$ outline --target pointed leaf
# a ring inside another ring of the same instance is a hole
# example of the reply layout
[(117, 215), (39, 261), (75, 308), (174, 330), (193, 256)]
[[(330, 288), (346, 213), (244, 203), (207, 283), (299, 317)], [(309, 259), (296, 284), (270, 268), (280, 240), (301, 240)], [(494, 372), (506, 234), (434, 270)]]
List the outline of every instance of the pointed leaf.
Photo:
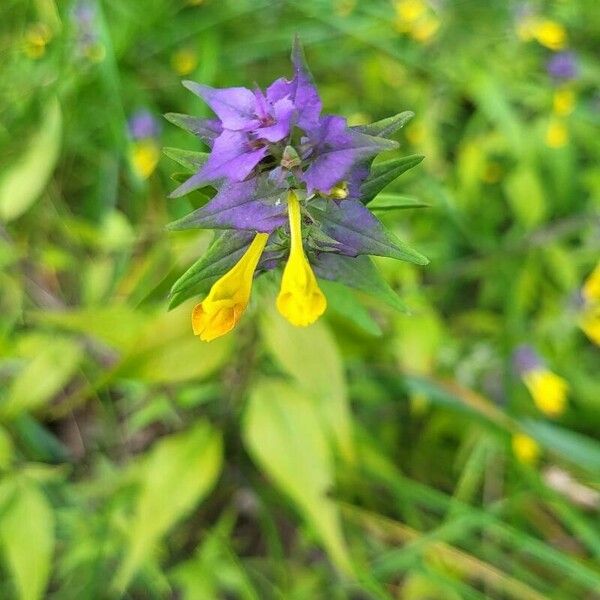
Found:
[(62, 126), (62, 118), (60, 106), (57, 100), (53, 99), (48, 103), (48, 107), (41, 122), (30, 139), (23, 154), (0, 175), (0, 220), (10, 221), (18, 217), (30, 208), (42, 192), (52, 174), (60, 152)]
[(285, 190), (274, 186), (265, 178), (255, 178), (247, 181), (227, 183), (222, 186), (215, 197), (205, 205), (182, 218), (168, 225), (168, 229), (175, 230), (198, 228), (243, 229), (251, 231), (264, 232), (269, 233), (286, 222)]
[(327, 494), (333, 484), (334, 474), (333, 460), (314, 403), (295, 387), (279, 381), (265, 381), (256, 386), (252, 392), (243, 423), (243, 437), (247, 448), (252, 457), (283, 492), (289, 496), (322, 541), (332, 561), (341, 572), (352, 574), (352, 566), (341, 529), (339, 511)]
[(411, 111), (404, 111), (395, 115), (370, 124), (354, 126), (351, 128), (367, 135), (383, 137), (389, 137), (414, 117), (414, 113)]
[(378, 271), (370, 258), (366, 256), (350, 257), (332, 253), (322, 253), (312, 263), (316, 273), (319, 277), (329, 280), (339, 282), (366, 293), (384, 302), (393, 308), (401, 312), (406, 312), (406, 308), (400, 299)]
[(424, 265), (428, 263), (427, 258), (400, 241), (395, 235), (385, 229), (382, 223), (358, 200), (344, 200), (340, 202), (327, 202), (324, 209), (314, 207), (310, 209), (311, 214), (322, 226), (326, 234), (338, 242), (336, 250), (351, 257), (364, 254), (382, 256)]
[(168, 147), (164, 147), (163, 152), (164, 154), (181, 165), (189, 171), (189, 172), (194, 173), (198, 171), (206, 161), (210, 153), (192, 151)]
[(416, 198), (393, 193), (379, 193), (369, 204), (369, 209), (373, 211), (378, 211), (383, 212), (395, 210), (399, 210), (413, 208), (422, 208), (430, 206)]
[(45, 496), (32, 481), (27, 480), (19, 481), (15, 486), (13, 481), (5, 480), (0, 495), (4, 497), (8, 486), (15, 488), (0, 510), (0, 541), (7, 566), (20, 600), (36, 600), (44, 597), (50, 573), (54, 546), (54, 517), (52, 509)]
[(159, 440), (136, 467), (134, 473), (140, 487), (131, 519), (128, 525), (128, 541), (124, 557), (115, 577), (115, 588), (122, 593), (128, 586), (131, 580), (160, 539), (178, 521), (191, 512), (213, 486), (221, 469), (222, 457), (222, 437), (206, 423), (202, 422), (181, 433), (168, 436)]
[(385, 188), (389, 184), (405, 172), (417, 165), (423, 160), (424, 156), (420, 155), (412, 155), (390, 160), (374, 165), (368, 178), (361, 187), (361, 200), (363, 204), (367, 204)]
[[(341, 454), (348, 460), (352, 460), (354, 454), (351, 417), (343, 362), (334, 337), (323, 322), (318, 322), (309, 327), (301, 328), (292, 326), (274, 309), (262, 312), (261, 330), (268, 349), (276, 363), (315, 399), (323, 423), (336, 443)], [(319, 348), (318, 354), (313, 350)]]
[(216, 119), (206, 119), (178, 113), (168, 113), (164, 115), (167, 120), (188, 132), (193, 134), (210, 143), (221, 133), (222, 129), (220, 122)]

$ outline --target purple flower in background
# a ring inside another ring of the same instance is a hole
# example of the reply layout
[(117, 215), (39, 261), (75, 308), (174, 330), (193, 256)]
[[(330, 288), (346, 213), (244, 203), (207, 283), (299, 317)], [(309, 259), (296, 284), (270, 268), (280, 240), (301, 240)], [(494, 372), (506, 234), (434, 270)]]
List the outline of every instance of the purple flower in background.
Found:
[(570, 80), (576, 78), (579, 73), (579, 67), (577, 57), (575, 53), (571, 51), (564, 51), (555, 54), (549, 58), (546, 66), (548, 74), (552, 77), (557, 79)]
[[(377, 275), (370, 263), (354, 263), (358, 256), (381, 255), (426, 265), (427, 260), (388, 232), (366, 205), (384, 186), (423, 158), (396, 159), (371, 168), (375, 155), (399, 146), (389, 137), (413, 115), (405, 112), (365, 127), (349, 127), (343, 116), (322, 114), (322, 103), (297, 39), (292, 52), (293, 79), (279, 78), (263, 90), (238, 87), (219, 89), (186, 80), (183, 85), (206, 102), (216, 116), (208, 119), (170, 113), (166, 118), (203, 140), (211, 151), (192, 160), (182, 156), (181, 164), (194, 164), (194, 173), (170, 195), (175, 198), (200, 188), (211, 197), (210, 187), (216, 190), (209, 201), (169, 227), (173, 229), (206, 228), (227, 230), (227, 235), (217, 237), (207, 252), (212, 262), (185, 274), (171, 290), (176, 304), (183, 300), (183, 294), (198, 284), (200, 293), (210, 284), (210, 293), (193, 311), (194, 332), (207, 342), (231, 330), (247, 306), (254, 273), (277, 268), (287, 257), (277, 304), (279, 311), (296, 326), (308, 326), (324, 312), (326, 303), (311, 265), (318, 267), (320, 273), (361, 289), (385, 288), (384, 294), (394, 293), (376, 280)], [(134, 129), (144, 129), (147, 120), (139, 116)], [(322, 259), (330, 253), (340, 257), (336, 263)]]
[(149, 110), (142, 109), (135, 112), (130, 118), (128, 122), (128, 128), (131, 138), (135, 140), (158, 137), (160, 133), (160, 126), (157, 120)]
[(517, 347), (513, 354), (513, 362), (516, 372), (521, 376), (533, 370), (541, 368), (543, 366), (543, 362), (541, 358), (531, 346), (524, 344)]
[(104, 59), (105, 53), (105, 49), (102, 43), (99, 29), (97, 8), (95, 4), (92, 0), (79, 0), (74, 6), (71, 14), (74, 27), (75, 39), (75, 47), (78, 57), (87, 59), (92, 62), (100, 62)]

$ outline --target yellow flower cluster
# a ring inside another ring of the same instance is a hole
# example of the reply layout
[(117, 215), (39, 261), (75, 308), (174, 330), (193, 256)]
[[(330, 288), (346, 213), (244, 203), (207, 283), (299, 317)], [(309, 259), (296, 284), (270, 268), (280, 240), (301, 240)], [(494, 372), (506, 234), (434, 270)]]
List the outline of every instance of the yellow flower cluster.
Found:
[(439, 30), (440, 25), (440, 21), (429, 5), (423, 0), (397, 0), (395, 4), (396, 17), (395, 24), (397, 30), (408, 35), (420, 43), (426, 43), (433, 39)]
[(522, 40), (527, 41), (534, 39), (540, 44), (554, 51), (562, 50), (567, 45), (567, 34), (563, 25), (555, 21), (534, 16), (530, 16), (521, 20), (517, 27), (517, 33)]
[(568, 87), (561, 87), (554, 92), (552, 106), (553, 115), (548, 125), (545, 138), (546, 145), (552, 148), (560, 148), (565, 146), (569, 140), (569, 134), (565, 118), (572, 113), (575, 107), (576, 99), (576, 95), (572, 88)]
[[(192, 322), (194, 334), (204, 341), (210, 341), (227, 333), (235, 327), (249, 303), (254, 273), (268, 239), (268, 234), (258, 233), (238, 263), (217, 281), (213, 285), (207, 297), (193, 309)], [(294, 191), (288, 193), (288, 211), (290, 231), (290, 254), (282, 276), (281, 287), (276, 303), (279, 312), (293, 325), (302, 327), (310, 325), (324, 313), (327, 303), (305, 254), (302, 243), (300, 203)]]
[(551, 417), (557, 417), (563, 413), (567, 404), (568, 383), (562, 378), (544, 367), (539, 367), (523, 373), (523, 380), (539, 410)]
[(600, 347), (600, 263), (599, 261), (594, 270), (584, 283), (581, 292), (584, 304), (582, 309), (579, 323), (581, 328), (590, 340)]

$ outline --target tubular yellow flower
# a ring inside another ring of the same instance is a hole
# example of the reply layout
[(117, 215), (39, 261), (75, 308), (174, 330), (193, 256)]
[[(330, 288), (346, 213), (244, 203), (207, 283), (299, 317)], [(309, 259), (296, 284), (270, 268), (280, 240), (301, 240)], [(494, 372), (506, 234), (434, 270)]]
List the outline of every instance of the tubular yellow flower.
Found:
[(249, 301), (253, 279), (253, 275), (268, 238), (268, 233), (258, 233), (244, 254), (234, 267), (214, 283), (207, 297), (200, 303), (194, 307), (192, 314), (192, 325), (194, 334), (204, 341), (210, 341), (227, 333), (233, 329), (241, 317)]
[(530, 370), (523, 375), (523, 381), (531, 394), (535, 403), (539, 410), (551, 417), (556, 417), (563, 413), (566, 407), (568, 386), (567, 382), (561, 377), (542, 367)]
[(291, 237), (290, 254), (282, 276), (281, 287), (277, 300), (277, 307), (280, 313), (293, 325), (302, 327), (310, 325), (322, 315), (326, 308), (326, 300), (318, 285), (316, 278), (304, 253), (302, 242), (300, 205), (296, 195), (292, 190), (288, 195), (288, 211)]
[(515, 433), (512, 438), (512, 449), (514, 454), (518, 460), (524, 463), (531, 464), (537, 462), (540, 454), (540, 447), (534, 439), (522, 433)]

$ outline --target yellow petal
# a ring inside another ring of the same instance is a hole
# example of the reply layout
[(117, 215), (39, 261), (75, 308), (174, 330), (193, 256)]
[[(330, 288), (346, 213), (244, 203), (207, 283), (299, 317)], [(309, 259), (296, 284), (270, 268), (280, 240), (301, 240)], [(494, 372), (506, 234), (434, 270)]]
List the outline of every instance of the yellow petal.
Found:
[(580, 326), (588, 338), (596, 345), (600, 346), (600, 303), (585, 309), (580, 319)]
[(552, 50), (560, 50), (566, 45), (567, 37), (565, 29), (561, 24), (551, 20), (540, 20), (533, 26), (533, 35), (540, 44)]
[(300, 205), (295, 192), (290, 192), (288, 196), (288, 210), (291, 236), (290, 255), (283, 273), (280, 291), (276, 302), (279, 312), (291, 323), (296, 326), (308, 326), (318, 319), (324, 312), (326, 308), (326, 300), (318, 285), (316, 278), (304, 253), (302, 243)]
[(553, 112), (558, 116), (567, 116), (573, 111), (575, 104), (576, 97), (574, 91), (569, 88), (562, 88), (555, 91), (553, 99)]
[(152, 139), (145, 139), (136, 142), (133, 144), (131, 156), (132, 163), (135, 171), (141, 178), (145, 179), (149, 177), (155, 169), (157, 165), (160, 155), (159, 145)]
[(249, 301), (251, 291), (254, 272), (267, 241), (269, 235), (265, 233), (258, 233), (240, 260), (213, 285), (207, 297), (200, 303), (194, 307), (192, 314), (192, 325), (194, 334), (204, 341), (210, 341), (227, 333), (233, 329), (241, 317)]
[(534, 439), (522, 433), (518, 433), (512, 436), (512, 448), (514, 454), (520, 462), (531, 464), (536, 462), (540, 454), (540, 447)]
[(600, 302), (600, 263), (599, 261), (593, 272), (589, 275), (584, 284), (582, 289), (582, 293), (584, 297), (587, 302), (593, 302), (595, 301)]
[(549, 416), (553, 417), (558, 416), (563, 413), (566, 407), (568, 386), (567, 382), (561, 377), (543, 368), (528, 371), (523, 377), (524, 382), (529, 390), (538, 409)]
[(552, 148), (560, 148), (566, 145), (568, 142), (569, 137), (567, 128), (563, 122), (556, 120), (552, 120), (548, 127), (545, 140), (547, 145)]

